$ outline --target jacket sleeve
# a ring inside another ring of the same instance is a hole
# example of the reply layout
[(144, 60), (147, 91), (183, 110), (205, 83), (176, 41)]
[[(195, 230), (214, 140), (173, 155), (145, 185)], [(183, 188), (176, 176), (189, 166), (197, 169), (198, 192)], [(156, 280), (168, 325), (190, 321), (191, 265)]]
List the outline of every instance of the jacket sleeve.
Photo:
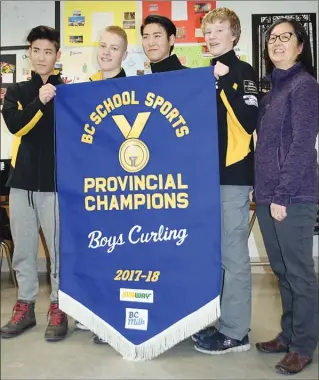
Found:
[(228, 111), (231, 110), (241, 126), (249, 135), (253, 134), (257, 126), (258, 114), (258, 92), (256, 84), (256, 77), (254, 69), (249, 64), (237, 68), (243, 71), (240, 73), (232, 72), (219, 78), (218, 83), (219, 88), (224, 95), (222, 99)]
[(292, 143), (280, 171), (279, 185), (275, 189), (272, 202), (284, 206), (288, 206), (290, 197), (296, 194), (303, 180), (306, 170), (314, 159), (316, 139), (318, 132), (318, 111), (319, 85), (313, 80), (305, 82), (298, 86), (292, 94), (291, 101), (291, 105)]
[(20, 137), (28, 133), (36, 125), (43, 115), (44, 106), (38, 96), (30, 103), (23, 108), (21, 102), (19, 91), (20, 87), (16, 84), (7, 89), (7, 92), (4, 101), (2, 112), (4, 120), (7, 126), (9, 131), (16, 136)]

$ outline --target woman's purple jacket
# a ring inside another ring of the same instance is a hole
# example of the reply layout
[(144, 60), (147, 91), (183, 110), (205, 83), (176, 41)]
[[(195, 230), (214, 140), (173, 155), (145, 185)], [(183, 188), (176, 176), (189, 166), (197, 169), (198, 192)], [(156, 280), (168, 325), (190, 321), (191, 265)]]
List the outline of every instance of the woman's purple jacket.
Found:
[(318, 132), (319, 85), (311, 75), (304, 71), (300, 63), (298, 63), (288, 70), (274, 69), (271, 76), (272, 90), (264, 96), (260, 104), (259, 121), (257, 132), (258, 136), (255, 157), (255, 174), (254, 199), (257, 204), (267, 204), (274, 203), (285, 206), (294, 203), (309, 202), (318, 203), (318, 166), (316, 146), (316, 139)]

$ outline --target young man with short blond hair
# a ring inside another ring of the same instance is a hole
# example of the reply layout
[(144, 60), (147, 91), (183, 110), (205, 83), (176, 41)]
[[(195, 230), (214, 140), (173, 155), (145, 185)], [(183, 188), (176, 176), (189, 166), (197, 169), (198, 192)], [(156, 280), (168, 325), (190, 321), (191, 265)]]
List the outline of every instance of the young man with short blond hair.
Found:
[(97, 59), (100, 70), (89, 78), (92, 81), (107, 79), (113, 79), (121, 77), (126, 77), (125, 71), (122, 67), (122, 62), (126, 59), (127, 55), (128, 39), (125, 30), (118, 26), (109, 26), (103, 30), (100, 36), (98, 49), (97, 50)]
[(250, 193), (253, 183), (253, 133), (257, 125), (258, 111), (258, 93), (255, 73), (251, 65), (238, 59), (233, 49), (238, 43), (241, 32), (240, 21), (236, 13), (227, 8), (217, 8), (206, 15), (203, 20), (202, 27), (206, 43), (210, 52), (213, 56), (212, 63), (216, 80), (217, 98), (220, 175), (222, 219), (222, 258), (223, 280), (221, 299), (221, 316), (218, 329), (214, 327), (210, 327), (194, 335), (195, 349), (203, 353), (214, 354), (245, 351), (251, 349), (248, 335), (251, 319), (251, 274), (248, 244), (249, 227)]

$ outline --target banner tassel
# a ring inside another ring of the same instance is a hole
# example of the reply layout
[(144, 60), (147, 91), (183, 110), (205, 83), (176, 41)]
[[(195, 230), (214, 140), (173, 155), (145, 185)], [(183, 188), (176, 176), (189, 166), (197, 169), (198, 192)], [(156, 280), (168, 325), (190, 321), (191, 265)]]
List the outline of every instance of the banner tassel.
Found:
[(136, 361), (141, 360), (151, 360), (197, 332), (218, 320), (220, 316), (220, 297), (218, 296), (213, 300), (160, 333), (142, 344), (137, 346), (130, 342), (111, 326), (86, 307), (65, 293), (59, 290), (59, 308), (67, 314), (77, 320), (102, 339), (106, 341), (127, 360), (132, 360)]

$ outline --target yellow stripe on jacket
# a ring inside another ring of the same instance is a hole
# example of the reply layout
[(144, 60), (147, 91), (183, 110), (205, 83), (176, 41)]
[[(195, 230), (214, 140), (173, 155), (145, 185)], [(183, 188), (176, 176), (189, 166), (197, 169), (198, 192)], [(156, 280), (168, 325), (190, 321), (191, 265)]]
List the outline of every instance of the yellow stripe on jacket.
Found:
[[(222, 100), (226, 108), (227, 112), (227, 121), (228, 139), (227, 146), (226, 163), (226, 167), (236, 163), (244, 159), (251, 151), (250, 146), (252, 135), (248, 134), (237, 118), (228, 100), (223, 89), (220, 94)], [(237, 86), (234, 84), (234, 88)]]
[(97, 81), (105, 79), (103, 77), (103, 73), (102, 71), (98, 71), (89, 78), (92, 81)]
[[(43, 115), (43, 113), (39, 110), (31, 120), (30, 122), (26, 124), (23, 128), (16, 133), (14, 134), (14, 138), (12, 146), (12, 156), (11, 163), (12, 167), (15, 167), (15, 165), (18, 153), (19, 148), (21, 141), (21, 137), (29, 132), (33, 128), (34, 128)], [(18, 100), (17, 105), (18, 103), (18, 109), (19, 111), (23, 110), (23, 108), (20, 102)]]

